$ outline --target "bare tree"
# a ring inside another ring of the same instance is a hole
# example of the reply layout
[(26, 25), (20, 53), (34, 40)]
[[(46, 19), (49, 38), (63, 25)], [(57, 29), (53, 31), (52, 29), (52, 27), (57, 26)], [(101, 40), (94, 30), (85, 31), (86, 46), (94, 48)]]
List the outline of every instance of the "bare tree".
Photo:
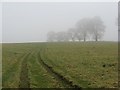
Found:
[(75, 41), (76, 31), (76, 29), (72, 28), (71, 27), (68, 31), (68, 35), (67, 36), (70, 40)]
[(105, 30), (105, 27), (100, 17), (96, 16), (97, 17), (89, 18), (84, 18), (78, 21), (76, 25), (78, 27), (74, 28), (71, 28), (66, 32), (63, 31), (55, 33), (56, 32), (49, 32), (48, 35), (48, 41), (63, 41), (61, 42), (65, 41), (69, 41), (70, 40), (75, 41), (77, 38), (80, 42), (82, 40), (86, 41), (87, 37), (88, 39), (90, 35), (95, 41), (97, 41), (102, 38), (103, 35)]
[(56, 35), (56, 40), (60, 42), (69, 41), (69, 38), (67, 32), (60, 31), (62, 32), (57, 32)]
[(92, 19), (88, 18), (84, 18), (82, 19), (81, 20), (77, 22), (76, 27), (77, 25), (77, 37), (79, 37), (79, 39), (82, 39), (82, 37), (85, 42), (87, 37), (88, 37), (89, 32), (90, 20)]
[(90, 33), (92, 34), (93, 39), (95, 39), (95, 41), (98, 41), (98, 39), (101, 39), (104, 33), (105, 29), (105, 24), (104, 26), (103, 22), (100, 17), (96, 16), (97, 17), (92, 18), (91, 23)]
[(77, 33), (76, 31), (75, 36), (79, 41), (83, 40), (83, 36), (82, 33)]

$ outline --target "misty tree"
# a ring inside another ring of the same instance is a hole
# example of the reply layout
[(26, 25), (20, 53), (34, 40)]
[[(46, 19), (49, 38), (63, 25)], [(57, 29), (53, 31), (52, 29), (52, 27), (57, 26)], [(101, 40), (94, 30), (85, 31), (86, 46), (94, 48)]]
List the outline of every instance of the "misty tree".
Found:
[(77, 22), (76, 27), (77, 25), (77, 36), (79, 40), (83, 38), (84, 41), (86, 41), (87, 36), (88, 38), (89, 31), (90, 27), (89, 29), (90, 24), (90, 20), (92, 19), (89, 18), (85, 18), (81, 19), (81, 20)]
[(97, 41), (102, 38), (103, 35), (105, 30), (105, 26), (104, 26), (103, 22), (100, 17), (96, 16), (97, 17), (89, 18), (84, 18), (80, 20), (76, 23), (76, 28), (71, 28), (67, 30), (69, 31), (65, 32), (63, 31), (55, 33), (56, 32), (49, 32), (48, 35), (48, 41), (63, 41), (61, 42), (66, 41), (76, 41), (76, 39), (80, 41), (82, 40), (86, 41), (86, 38), (87, 40), (90, 36), (91, 37), (96, 41)]
[(67, 33), (69, 34), (67, 36), (70, 40), (75, 41), (76, 33), (76, 29), (72, 28), (70, 28)]
[(100, 17), (97, 16), (91, 19), (91, 23), (90, 32), (93, 38), (93, 40), (94, 38), (96, 42), (97, 41), (102, 38), (103, 35), (105, 30), (105, 24), (104, 26), (103, 22)]
[(57, 32), (56, 35), (56, 40), (60, 42), (67, 41), (69, 41), (69, 38), (67, 32), (61, 31), (62, 32)]
[(83, 35), (79, 32), (77, 33), (78, 30), (76, 30), (75, 36), (78, 40), (79, 41), (83, 40)]
[(56, 33), (53, 31), (51, 31), (47, 33), (47, 41), (50, 42), (56, 41)]

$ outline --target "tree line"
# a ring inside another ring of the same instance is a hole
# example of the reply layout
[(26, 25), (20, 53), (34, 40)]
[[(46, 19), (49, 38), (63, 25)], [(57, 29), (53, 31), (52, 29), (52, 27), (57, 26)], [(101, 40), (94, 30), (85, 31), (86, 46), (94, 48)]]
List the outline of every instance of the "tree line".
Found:
[(52, 31), (48, 32), (47, 37), (47, 41), (50, 42), (54, 42), (59, 41), (57, 42), (72, 41), (86, 41), (86, 40), (91, 38), (92, 40), (96, 41), (100, 40), (103, 36), (105, 31), (105, 24), (104, 26), (103, 22), (99, 16), (96, 16), (92, 18), (83, 18), (77, 22), (75, 26), (77, 27), (73, 28), (70, 28), (66, 31), (56, 32)]

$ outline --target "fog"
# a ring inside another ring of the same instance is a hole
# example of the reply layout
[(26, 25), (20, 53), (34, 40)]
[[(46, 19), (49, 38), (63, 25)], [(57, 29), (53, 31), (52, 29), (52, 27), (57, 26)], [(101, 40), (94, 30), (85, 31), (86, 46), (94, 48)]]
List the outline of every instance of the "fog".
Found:
[(112, 2), (88, 2), (41, 2), (37, 3), (33, 2), (29, 3), (27, 2), (15, 3), (9, 3), (5, 2), (7, 3), (3, 3), (2, 12), (2, 17), (3, 21), (2, 22), (3, 25), (2, 30), (3, 28), (2, 37), (2, 42), (42, 42), (46, 41), (47, 37), (47, 33), (50, 31), (56, 31), (54, 32), (62, 31), (66, 31), (70, 28), (74, 28), (76, 23), (81, 19), (87, 17), (89, 17), (100, 16), (104, 23), (104, 24), (106, 27), (103, 39), (101, 40), (106, 41), (117, 41), (118, 39), (118, 33), (117, 26), (115, 23), (118, 16), (118, 3)]
[[(2, 42), (2, 3), (0, 3), (0, 42)], [(0, 46), (0, 48), (1, 48), (1, 47)]]

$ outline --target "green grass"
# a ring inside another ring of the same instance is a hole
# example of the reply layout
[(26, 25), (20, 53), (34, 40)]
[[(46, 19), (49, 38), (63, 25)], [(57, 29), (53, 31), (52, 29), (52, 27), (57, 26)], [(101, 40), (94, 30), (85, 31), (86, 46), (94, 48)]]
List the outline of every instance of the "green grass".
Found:
[(30, 85), (31, 88), (54, 88), (52, 87), (57, 88), (61, 87), (63, 86), (59, 84), (57, 80), (56, 80), (50, 75), (49, 74), (40, 64), (38, 61), (38, 59), (35, 54), (37, 53), (33, 53), (29, 59), (29, 65), (28, 63), (29, 67), (29, 71)]
[(115, 42), (77, 42), (71, 43), (73, 42), (67, 42), (59, 43), (55, 42), (57, 43), (31, 43), (11, 44), (3, 44), (2, 63), (3, 83), (3, 87), (5, 88), (10, 87), (8, 88), (19, 87), (20, 74), (21, 70), (21, 64), (23, 59), (26, 54), (31, 53), (27, 60), (28, 68), (28, 76), (30, 80), (30, 87), (35, 88), (46, 88), (44, 87), (51, 88), (57, 88), (64, 87), (61, 82), (54, 77), (48, 72), (46, 70), (39, 62), (39, 58), (37, 56), (39, 51), (41, 55), (41, 57), (46, 64), (52, 67), (54, 71), (60, 74), (69, 80), (73, 82), (73, 84), (79, 85), (80, 87), (87, 88), (98, 88), (102, 87), (109, 88), (117, 87), (118, 75), (118, 68), (117, 70), (118, 64), (118, 44)]

